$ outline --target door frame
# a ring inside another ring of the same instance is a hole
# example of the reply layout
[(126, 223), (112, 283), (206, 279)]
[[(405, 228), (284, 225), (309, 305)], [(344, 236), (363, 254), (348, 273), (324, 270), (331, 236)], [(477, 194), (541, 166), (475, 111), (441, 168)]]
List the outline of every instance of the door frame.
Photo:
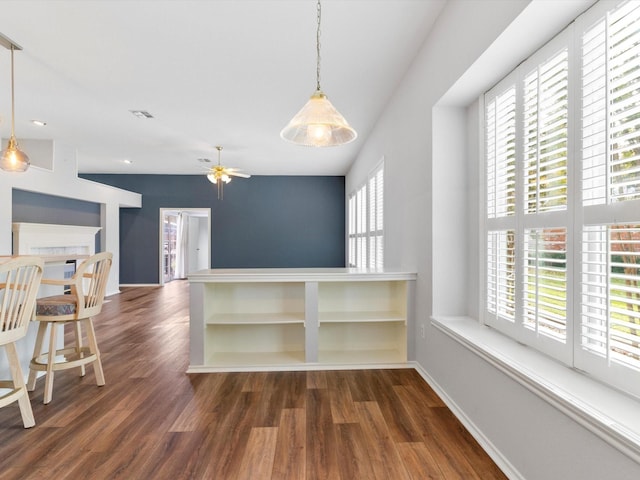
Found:
[(159, 282), (160, 287), (165, 285), (164, 277), (163, 264), (164, 260), (163, 253), (164, 229), (164, 219), (168, 214), (176, 215), (180, 213), (185, 213), (189, 216), (200, 217), (207, 217), (207, 265), (211, 266), (211, 227), (212, 223), (211, 214), (211, 208), (171, 208), (168, 207), (159, 209), (159, 261), (158, 266)]

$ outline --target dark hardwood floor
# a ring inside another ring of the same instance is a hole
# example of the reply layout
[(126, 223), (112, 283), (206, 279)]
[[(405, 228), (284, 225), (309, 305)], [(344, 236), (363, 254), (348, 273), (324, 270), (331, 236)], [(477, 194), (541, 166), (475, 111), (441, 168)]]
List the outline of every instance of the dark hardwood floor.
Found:
[(75, 369), (56, 373), (52, 403), (42, 405), (44, 379), (39, 379), (35, 391), (30, 394), (37, 426), (24, 430), (16, 402), (0, 410), (0, 479), (19, 479), (307, 479), (354, 480), (366, 479), (497, 479), (506, 478), (419, 375), (413, 369), (193, 374), (185, 374), (188, 364), (188, 282), (175, 281), (162, 288), (123, 288), (121, 294), (112, 296), (95, 322), (107, 384), (97, 388), (92, 366), (82, 379)]

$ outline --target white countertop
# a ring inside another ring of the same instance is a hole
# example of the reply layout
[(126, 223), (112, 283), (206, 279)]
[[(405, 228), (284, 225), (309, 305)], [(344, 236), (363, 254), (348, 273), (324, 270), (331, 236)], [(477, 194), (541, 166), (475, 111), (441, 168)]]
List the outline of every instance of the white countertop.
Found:
[(316, 281), (346, 281), (415, 280), (418, 275), (414, 272), (390, 269), (344, 268), (260, 268), (258, 269), (211, 269), (203, 270), (189, 274), (188, 278), (191, 283), (230, 282), (293, 282)]

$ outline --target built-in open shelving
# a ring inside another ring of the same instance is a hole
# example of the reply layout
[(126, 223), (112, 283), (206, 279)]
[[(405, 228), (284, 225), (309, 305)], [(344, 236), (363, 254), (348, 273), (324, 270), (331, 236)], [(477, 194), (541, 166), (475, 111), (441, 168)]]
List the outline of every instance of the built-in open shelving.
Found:
[(334, 282), (318, 283), (318, 315), (319, 321), (318, 344), (318, 361), (322, 363), (339, 364), (382, 363), (407, 362), (406, 336), (407, 314), (407, 296), (406, 281), (379, 281)]
[(409, 305), (413, 300), (413, 290), (407, 286), (415, 281), (415, 274), (396, 272), (372, 272), (349, 269), (265, 269), (261, 270), (207, 270), (189, 276), (191, 287), (191, 371), (226, 369), (312, 368), (321, 365), (399, 364), (407, 362), (407, 324), (411, 321)]

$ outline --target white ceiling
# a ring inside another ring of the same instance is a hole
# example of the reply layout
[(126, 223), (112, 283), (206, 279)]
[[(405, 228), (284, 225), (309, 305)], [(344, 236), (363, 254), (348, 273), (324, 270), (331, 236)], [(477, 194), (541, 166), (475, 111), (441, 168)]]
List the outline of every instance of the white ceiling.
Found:
[[(322, 0), (321, 77), (322, 90), (360, 135), (356, 141), (345, 146), (318, 149), (292, 145), (280, 139), (279, 132), (315, 90), (316, 60), (316, 0), (17, 0), (1, 0), (0, 5), (0, 32), (24, 49), (15, 53), (16, 136), (20, 139), (53, 139), (76, 148), (80, 173), (202, 173), (201, 157), (216, 161), (215, 145), (223, 145), (222, 163), (258, 175), (345, 175), (370, 130), (421, 46), (447, 0)], [(10, 52), (0, 47), (0, 136), (8, 138), (10, 124)], [(129, 110), (147, 110), (154, 119), (135, 118)], [(31, 125), (32, 118), (47, 122), (45, 128)]]

